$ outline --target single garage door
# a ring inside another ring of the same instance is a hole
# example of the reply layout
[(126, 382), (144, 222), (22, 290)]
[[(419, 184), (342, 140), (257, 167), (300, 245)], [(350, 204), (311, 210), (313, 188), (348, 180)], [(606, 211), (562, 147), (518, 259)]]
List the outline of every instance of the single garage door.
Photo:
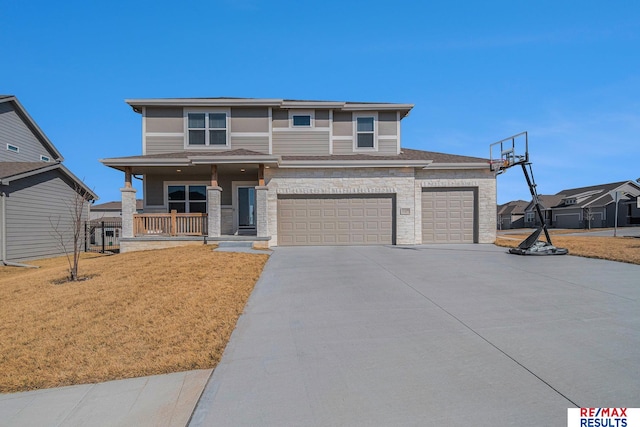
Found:
[(306, 245), (369, 245), (394, 244), (394, 204), (392, 195), (350, 195), (281, 195), (278, 199), (278, 244), (283, 246)]
[(422, 193), (422, 240), (423, 244), (432, 243), (474, 243), (475, 238), (475, 189), (424, 189)]

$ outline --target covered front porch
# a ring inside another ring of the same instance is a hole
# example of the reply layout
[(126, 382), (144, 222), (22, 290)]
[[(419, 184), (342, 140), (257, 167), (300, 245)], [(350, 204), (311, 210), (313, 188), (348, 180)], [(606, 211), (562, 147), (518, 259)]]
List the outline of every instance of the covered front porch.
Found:
[[(106, 165), (124, 172), (124, 186), (121, 190), (122, 198), (122, 240), (125, 246), (147, 246), (166, 247), (161, 242), (171, 242), (170, 246), (192, 242), (208, 243), (233, 240), (252, 240), (260, 243), (255, 246), (268, 246), (269, 234), (267, 227), (267, 188), (265, 184), (265, 170), (276, 165), (277, 158), (245, 151), (240, 153), (222, 155), (218, 153), (183, 153), (102, 160)], [(140, 179), (143, 184), (144, 213), (136, 213), (135, 204), (137, 191), (133, 186), (133, 179)]]

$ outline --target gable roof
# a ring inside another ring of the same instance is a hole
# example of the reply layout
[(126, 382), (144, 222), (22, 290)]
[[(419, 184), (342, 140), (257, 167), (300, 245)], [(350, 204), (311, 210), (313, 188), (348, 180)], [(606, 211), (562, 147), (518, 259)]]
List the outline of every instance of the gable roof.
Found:
[(86, 185), (61, 163), (31, 162), (0, 162), (0, 185), (9, 185), (11, 182), (53, 170), (58, 170), (80, 188), (89, 195), (91, 200), (97, 200), (98, 196), (90, 189)]
[(524, 214), (527, 206), (528, 206), (529, 202), (522, 200), (517, 200), (515, 201), (511, 201), (504, 204), (498, 206), (498, 215), (511, 215)]
[(0, 95), (0, 103), (4, 103), (7, 102), (12, 104), (17, 113), (38, 139), (54, 156), (54, 161), (62, 162), (64, 159), (61, 154), (23, 107), (15, 96), (11, 95)]
[[(550, 209), (555, 206), (558, 205), (564, 196), (563, 194), (558, 194), (554, 195), (538, 195), (538, 200), (542, 211), (543, 210)], [(534, 208), (533, 204), (533, 200), (530, 201), (524, 211), (532, 211)]]
[(342, 167), (420, 167), (432, 169), (460, 168), (475, 169), (489, 168), (488, 159), (403, 148), (399, 155), (381, 155), (363, 154), (333, 155), (315, 156), (271, 155), (244, 149), (224, 151), (185, 151), (170, 153), (122, 157), (118, 158), (99, 159), (104, 165), (121, 170), (128, 166), (186, 166), (203, 164), (246, 163), (262, 163), (276, 165), (281, 168)]
[[(554, 207), (558, 208), (567, 207), (573, 208), (577, 207), (598, 206), (604, 206), (614, 202), (613, 198), (608, 194), (612, 191), (615, 191), (622, 187), (629, 185), (637, 190), (636, 194), (633, 194), (634, 197), (640, 194), (640, 185), (633, 181), (622, 181), (618, 182), (583, 187), (562, 190), (558, 194), (563, 196)], [(569, 204), (565, 204), (562, 199), (575, 198), (577, 203)]]
[(143, 107), (153, 106), (158, 107), (218, 107), (251, 106), (274, 107), (285, 109), (335, 109), (345, 111), (397, 111), (401, 112), (401, 118), (406, 117), (414, 106), (414, 104), (338, 101), (296, 100), (290, 99), (262, 98), (213, 97), (211, 97), (213, 98), (166, 98), (144, 99), (126, 99), (125, 102), (131, 106), (135, 112), (141, 113)]

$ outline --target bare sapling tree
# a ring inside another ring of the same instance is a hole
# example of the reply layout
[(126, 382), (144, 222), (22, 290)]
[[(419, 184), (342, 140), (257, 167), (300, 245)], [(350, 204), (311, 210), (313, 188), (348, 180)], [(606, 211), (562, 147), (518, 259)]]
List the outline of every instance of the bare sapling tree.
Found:
[(73, 196), (66, 203), (69, 215), (67, 219), (58, 215), (55, 225), (51, 217), (49, 219), (52, 226), (52, 233), (65, 254), (69, 265), (69, 281), (76, 281), (80, 279), (78, 272), (79, 261), (84, 237), (84, 226), (85, 213), (92, 196), (89, 192), (75, 183)]

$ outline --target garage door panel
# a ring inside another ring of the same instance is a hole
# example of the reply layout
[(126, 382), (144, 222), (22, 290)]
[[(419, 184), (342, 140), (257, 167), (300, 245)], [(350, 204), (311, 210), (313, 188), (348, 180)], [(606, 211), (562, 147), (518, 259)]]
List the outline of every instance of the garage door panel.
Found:
[[(278, 199), (278, 237), (280, 245), (344, 245), (393, 244), (393, 199), (391, 195), (380, 196), (370, 195), (303, 195), (298, 196), (285, 196)], [(320, 211), (316, 208), (321, 205)]]
[(473, 243), (475, 234), (475, 193), (473, 189), (443, 189), (423, 191), (421, 203), (422, 213), (422, 237), (423, 243)]

